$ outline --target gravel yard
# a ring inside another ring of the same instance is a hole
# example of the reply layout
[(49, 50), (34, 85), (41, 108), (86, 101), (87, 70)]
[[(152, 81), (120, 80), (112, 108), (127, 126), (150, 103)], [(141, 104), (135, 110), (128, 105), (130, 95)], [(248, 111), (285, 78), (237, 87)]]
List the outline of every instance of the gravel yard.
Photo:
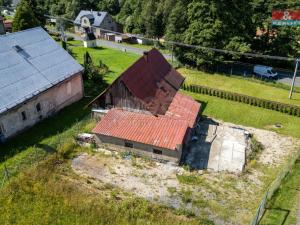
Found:
[(294, 150), (296, 146), (300, 146), (300, 141), (296, 139), (279, 135), (274, 132), (239, 126), (233, 124), (218, 122), (221, 126), (230, 127), (237, 129), (246, 130), (255, 136), (255, 138), (263, 144), (265, 148), (255, 161), (246, 166), (246, 171), (240, 174), (225, 172), (216, 172), (204, 170), (188, 171), (177, 165), (170, 163), (162, 163), (141, 158), (137, 158), (129, 155), (124, 156), (116, 152), (111, 152), (104, 149), (97, 149), (93, 155), (85, 153), (80, 155), (72, 161), (72, 169), (78, 174), (89, 179), (94, 180), (108, 184), (125, 191), (158, 203), (172, 207), (180, 210), (184, 209), (196, 214), (206, 215), (217, 224), (248, 224), (252, 218), (259, 202), (267, 186), (276, 176), (276, 172)]

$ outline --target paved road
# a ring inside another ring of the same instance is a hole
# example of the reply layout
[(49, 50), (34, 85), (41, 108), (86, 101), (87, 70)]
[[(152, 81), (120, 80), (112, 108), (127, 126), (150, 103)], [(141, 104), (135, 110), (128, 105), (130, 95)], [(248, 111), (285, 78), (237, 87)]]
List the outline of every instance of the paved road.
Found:
[[(123, 44), (110, 41), (102, 40), (97, 40), (97, 45), (120, 50), (123, 51), (134, 53), (139, 55), (143, 55), (143, 53), (145, 50), (138, 48), (132, 46), (124, 45)], [(233, 70), (233, 74), (237, 75), (241, 75), (252, 76), (253, 72), (253, 66), (241, 65), (237, 65), (239, 66), (235, 66)], [(278, 82), (283, 83), (289, 85), (292, 83), (293, 71), (277, 71), (279, 75), (279, 79)], [(79, 36), (75, 34), (71, 33), (67, 33), (68, 36), (74, 37), (75, 40), (81, 40), (83, 39)], [(298, 77), (296, 79), (295, 85), (296, 87), (300, 87), (300, 77)], [(223, 68), (225, 73), (229, 74), (232, 72), (230, 68), (228, 66), (227, 68)], [(164, 57), (168, 60), (172, 60), (172, 58), (171, 54), (164, 54)], [(50, 30), (58, 32), (54, 29)], [(298, 71), (298, 76), (299, 76), (300, 71)]]
[[(99, 40), (98, 38), (97, 42), (97, 46), (107, 47), (110, 48), (117, 49), (123, 51), (134, 53), (139, 55), (143, 55), (143, 54), (145, 50), (140, 48), (138, 48), (131, 46), (125, 45), (120, 43), (112, 42), (113, 41)], [(83, 39), (79, 36), (75, 34), (71, 33), (67, 33), (67, 36), (70, 36), (74, 38), (74, 40), (81, 40)], [(163, 54), (166, 59), (168, 60), (172, 60), (172, 55), (170, 54)], [(53, 31), (55, 31), (54, 29)]]

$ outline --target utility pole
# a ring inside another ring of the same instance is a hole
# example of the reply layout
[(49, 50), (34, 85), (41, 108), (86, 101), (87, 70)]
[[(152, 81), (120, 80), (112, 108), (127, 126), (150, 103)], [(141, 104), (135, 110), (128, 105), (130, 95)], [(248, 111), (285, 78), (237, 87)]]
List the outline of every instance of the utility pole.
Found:
[(291, 87), (289, 95), (289, 99), (292, 99), (292, 95), (294, 90), (295, 82), (298, 70), (298, 66), (300, 59), (296, 59), (296, 64), (293, 78)]

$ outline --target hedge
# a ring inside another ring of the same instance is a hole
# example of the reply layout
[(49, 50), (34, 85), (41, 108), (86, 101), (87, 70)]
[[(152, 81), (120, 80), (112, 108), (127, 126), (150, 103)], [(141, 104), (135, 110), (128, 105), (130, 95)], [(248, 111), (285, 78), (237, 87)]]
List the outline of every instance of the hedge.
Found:
[(293, 105), (286, 104), (259, 98), (249, 96), (231, 92), (221, 90), (204, 86), (189, 84), (184, 83), (182, 87), (182, 89), (190, 92), (208, 95), (217, 97), (228, 100), (239, 102), (250, 105), (263, 108), (272, 110), (291, 115), (295, 116), (300, 117), (300, 107)]

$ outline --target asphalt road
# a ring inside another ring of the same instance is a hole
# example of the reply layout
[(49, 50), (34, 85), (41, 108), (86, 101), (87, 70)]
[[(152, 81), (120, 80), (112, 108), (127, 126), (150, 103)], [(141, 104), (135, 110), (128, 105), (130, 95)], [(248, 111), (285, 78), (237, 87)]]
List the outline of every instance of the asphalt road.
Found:
[[(131, 46), (125, 45), (123, 44), (110, 41), (102, 40), (97, 40), (97, 45), (100, 46), (116, 49), (126, 52), (134, 53), (139, 55), (143, 55), (143, 53), (145, 50)], [(252, 76), (253, 74), (253, 66), (241, 65), (236, 65), (238, 66), (234, 66), (233, 71), (230, 67), (225, 68), (221, 68), (222, 72), (229, 74), (231, 73), (236, 75), (247, 76)], [(277, 70), (278, 74), (279, 74), (279, 78), (277, 82), (283, 83), (289, 85), (292, 83), (293, 71)], [(298, 77), (296, 77), (295, 85), (296, 87), (300, 87), (300, 72), (298, 69)], [(71, 33), (67, 33), (68, 36), (72, 36), (76, 40), (81, 40), (83, 39), (79, 36), (75, 34)], [(172, 58), (171, 54), (164, 54), (164, 57), (168, 60), (172, 60)], [(52, 31), (56, 31), (54, 28)]]
[[(132, 47), (134, 46), (123, 45), (123, 44), (111, 41), (101, 40), (97, 39), (97, 46), (99, 46), (111, 48), (120, 50), (126, 52), (134, 53), (139, 55), (143, 55), (143, 54), (145, 50), (140, 48)], [(74, 37), (74, 40), (81, 40), (83, 39), (79, 36), (75, 34), (69, 33), (66, 34), (69, 36)], [(170, 54), (163, 54), (166, 59), (168, 60), (172, 60), (172, 55)], [(55, 31), (54, 29), (53, 31)]]

